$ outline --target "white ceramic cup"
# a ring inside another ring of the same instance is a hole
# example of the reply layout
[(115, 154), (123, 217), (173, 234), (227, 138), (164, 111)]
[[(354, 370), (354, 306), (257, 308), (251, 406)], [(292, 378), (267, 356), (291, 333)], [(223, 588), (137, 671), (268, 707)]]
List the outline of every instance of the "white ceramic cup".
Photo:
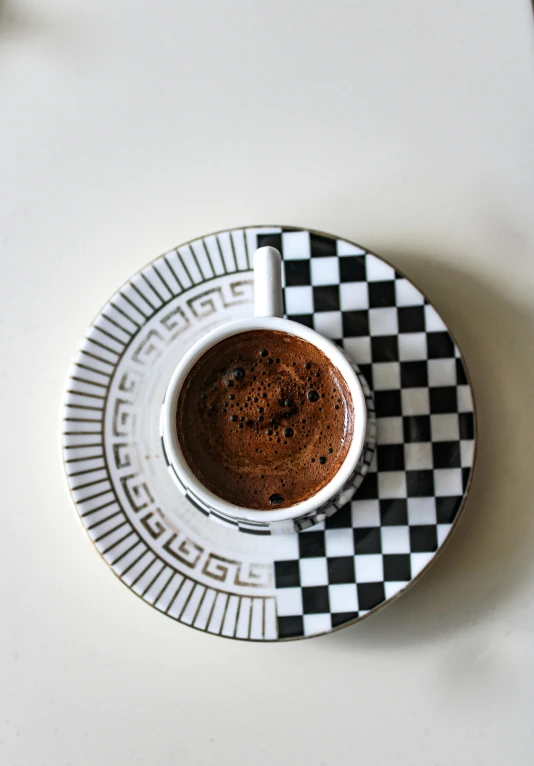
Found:
[[(164, 454), (170, 472), (179, 489), (200, 513), (235, 527), (241, 531), (258, 534), (299, 531), (323, 520), (349, 501), (368, 471), (374, 453), (376, 432), (373, 398), (365, 380), (358, 369), (338, 346), (315, 331), (299, 323), (282, 318), (283, 308), (280, 253), (273, 247), (261, 247), (254, 254), (254, 316), (229, 322), (210, 332), (196, 343), (182, 358), (170, 380), (162, 406), (161, 433)], [(197, 478), (186, 462), (180, 446), (176, 425), (176, 415), (180, 391), (192, 367), (210, 348), (226, 338), (248, 331), (263, 329), (282, 332), (302, 339), (319, 348), (341, 373), (349, 389), (352, 399), (354, 427), (350, 446), (344, 461), (329, 483), (306, 500), (280, 510), (255, 510), (233, 504), (213, 493)]]

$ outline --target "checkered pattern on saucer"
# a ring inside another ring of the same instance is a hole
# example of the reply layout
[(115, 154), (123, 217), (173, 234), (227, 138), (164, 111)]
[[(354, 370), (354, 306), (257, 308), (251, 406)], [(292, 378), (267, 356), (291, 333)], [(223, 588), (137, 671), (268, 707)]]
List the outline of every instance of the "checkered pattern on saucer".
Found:
[(258, 235), (256, 244), (277, 246), (284, 258), (284, 298), (287, 317), (310, 326), (339, 343), (359, 366), (374, 393), (377, 419), (377, 449), (372, 468), (353, 501), (325, 522), (286, 541), (282, 554), (275, 563), (275, 573), (279, 636), (284, 638), (323, 633), (365, 614), (404, 588), (430, 561), (449, 532), (463, 499), (473, 461), (474, 437), (474, 411), (470, 389), (460, 354), (440, 316), (413, 284), (383, 260), (348, 242), (302, 230), (283, 230), (279, 233)]
[[(65, 401), (62, 437), (66, 472), (75, 506), (92, 542), (117, 576), (146, 602), (175, 620), (210, 633), (239, 639), (272, 641), (327, 632), (370, 613), (409, 584), (431, 561), (456, 520), (466, 492), (473, 460), (475, 429), (473, 402), (461, 357), (440, 317), (411, 283), (381, 259), (350, 243), (309, 231), (270, 226), (223, 231), (180, 246), (156, 259), (115, 293), (89, 329), (74, 361)], [(253, 253), (257, 247), (270, 244), (280, 249), (284, 257), (285, 303), (288, 315), (315, 328), (342, 346), (368, 380), (376, 404), (377, 450), (366, 477), (351, 502), (306, 531), (275, 535), (241, 535), (234, 527), (217, 524), (193, 508), (172, 480), (162, 449), (158, 425), (164, 392), (175, 364), (202, 332), (251, 310)]]

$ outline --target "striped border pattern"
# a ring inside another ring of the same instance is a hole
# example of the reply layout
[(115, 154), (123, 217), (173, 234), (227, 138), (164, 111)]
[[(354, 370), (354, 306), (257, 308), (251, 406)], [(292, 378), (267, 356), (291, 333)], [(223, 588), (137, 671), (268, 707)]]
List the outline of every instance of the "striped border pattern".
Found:
[(240, 596), (200, 584), (169, 565), (152, 552), (127, 518), (113, 487), (104, 448), (104, 420), (111, 381), (124, 352), (148, 320), (175, 298), (192, 288), (221, 276), (250, 271), (258, 233), (278, 233), (282, 230), (275, 226), (255, 229), (239, 229), (205, 237), (166, 253), (137, 274), (114, 295), (90, 328), (70, 371), (63, 420), (63, 451), (69, 489), (83, 525), (96, 548), (117, 576), (140, 597), (169, 616), (195, 628), (228, 637), (257, 640), (271, 640), (277, 638), (275, 597)]
[[(181, 295), (189, 306), (188, 291), (226, 276), (247, 274), (249, 284), (253, 253), (258, 246), (282, 243), (287, 276), (291, 271), (292, 284), (284, 289), (289, 317), (325, 332), (325, 321), (343, 329), (330, 335), (354, 354), (365, 377), (372, 382), (376, 366), (388, 361), (386, 350), (390, 340), (381, 330), (370, 339), (380, 358), (365, 359), (363, 364), (354, 350), (369, 342), (369, 333), (362, 328), (369, 316), (368, 307), (351, 306), (345, 315), (343, 307), (329, 305), (335, 284), (325, 279), (320, 257), (340, 256), (347, 269), (340, 282), (353, 282), (372, 291), (374, 301), (379, 290), (388, 290), (388, 279), (402, 292), (403, 321), (415, 324), (403, 332), (413, 332), (423, 313), (431, 317), (433, 343), (454, 343), (441, 320), (421, 294), (405, 278), (372, 253), (333, 237), (290, 227), (256, 227), (215, 233), (171, 250), (140, 271), (114, 295), (90, 327), (70, 371), (63, 418), (63, 452), (69, 488), (80, 519), (97, 550), (119, 578), (143, 600), (174, 619), (204, 631), (224, 636), (250, 640), (275, 640), (327, 632), (360, 618), (383, 604), (420, 576), (444, 541), (459, 516), (468, 487), (474, 459), (475, 419), (469, 384), (458, 350), (436, 349), (431, 361), (435, 370), (441, 356), (457, 361), (458, 379), (456, 386), (460, 434), (430, 440), (424, 429), (430, 414), (402, 411), (389, 413), (388, 427), (405, 416), (422, 434), (410, 434), (410, 442), (421, 442), (434, 451), (437, 462), (448, 458), (441, 445), (446, 437), (460, 449), (450, 475), (461, 475), (462, 487), (449, 498), (441, 489), (428, 497), (438, 503), (437, 548), (421, 554), (422, 535), (430, 521), (416, 521), (412, 532), (416, 548), (396, 557), (380, 547), (380, 537), (392, 531), (391, 524), (407, 525), (406, 519), (396, 519), (406, 504), (406, 497), (391, 499), (376, 492), (376, 460), (356, 500), (311, 530), (295, 535), (296, 551), (286, 551), (273, 564), (275, 586), (261, 595), (244, 595), (203, 584), (162, 559), (141, 536), (126, 513), (115, 490), (105, 448), (104, 425), (114, 375), (125, 354), (150, 319)], [(346, 581), (358, 588), (359, 611), (339, 609), (336, 603), (326, 604), (325, 587), (333, 599), (341, 581), (330, 567), (341, 562), (326, 560), (327, 581), (311, 587), (302, 577), (310, 568), (312, 558), (319, 566), (325, 539), (350, 526), (355, 556), (373, 559), (382, 554), (389, 567), (410, 555), (418, 563), (408, 582), (389, 582), (391, 575), (384, 576), (380, 598), (370, 591), (377, 583)], [(378, 462), (400, 458), (392, 447), (406, 447), (401, 437), (381, 442), (379, 426)], [(311, 255), (311, 275), (320, 281), (309, 280), (310, 267), (299, 248), (305, 238), (314, 239)], [(362, 502), (368, 516), (377, 505), (383, 520), (370, 516), (363, 531)], [(368, 256), (375, 272), (372, 286), (362, 270)], [(424, 495), (423, 488), (408, 488), (408, 504)], [(420, 465), (412, 473), (427, 481), (428, 466)], [(417, 389), (407, 390), (407, 405), (414, 406)], [(433, 389), (445, 402), (450, 389)], [(442, 484), (445, 466), (433, 466)], [(384, 407), (384, 385), (381, 379), (380, 407)], [(418, 362), (407, 361), (416, 376)], [(385, 420), (377, 402), (377, 416)], [(404, 470), (391, 465), (385, 471)], [(229, 565), (240, 563), (219, 557)], [(445, 406), (435, 412), (450, 412)]]

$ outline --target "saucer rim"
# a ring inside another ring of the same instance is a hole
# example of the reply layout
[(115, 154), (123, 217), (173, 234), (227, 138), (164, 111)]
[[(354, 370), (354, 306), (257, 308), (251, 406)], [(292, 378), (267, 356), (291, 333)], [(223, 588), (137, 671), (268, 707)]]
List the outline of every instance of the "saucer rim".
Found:
[[(182, 623), (184, 627), (192, 628), (200, 633), (234, 641), (269, 644), (274, 643), (305, 640), (327, 636), (354, 625), (381, 611), (396, 601), (421, 580), (442, 555), (456, 531), (463, 516), (467, 502), (470, 496), (478, 459), (479, 415), (473, 380), (465, 357), (461, 353), (461, 358), (472, 400), (473, 428), (473, 453), (469, 476), (460, 505), (446, 537), (423, 568), (399, 591), (365, 613), (328, 630), (306, 635), (264, 638), (240, 637), (214, 633), (191, 624)], [(228, 227), (196, 236), (170, 248), (175, 249), (184, 247), (202, 239), (234, 231), (241, 231), (261, 229), (280, 229), (285, 232), (305, 232), (335, 240), (340, 240), (361, 250), (362, 254), (374, 256), (387, 265), (416, 288), (440, 318), (457, 349), (461, 349), (455, 334), (443, 318), (441, 313), (418, 283), (385, 257), (353, 240), (343, 236), (305, 226), (286, 225), (281, 223), (271, 224), (264, 223)], [(68, 388), (71, 370), (79, 355), (84, 336), (70, 359), (61, 401), (61, 416), (59, 424), (59, 447), (63, 469), (64, 482), (71, 500), (71, 507), (92, 548), (120, 582), (140, 600), (174, 622), (180, 624), (180, 620), (150, 604), (126, 582), (100, 552), (94, 543), (77, 510), (77, 504), (70, 486), (62, 439), (63, 414), (67, 405)], [(166, 255), (170, 250), (167, 250), (152, 258), (120, 284), (100, 307), (87, 326), (88, 330), (94, 326), (113, 296), (118, 293), (147, 268)], [(254, 273), (251, 268), (240, 273)]]

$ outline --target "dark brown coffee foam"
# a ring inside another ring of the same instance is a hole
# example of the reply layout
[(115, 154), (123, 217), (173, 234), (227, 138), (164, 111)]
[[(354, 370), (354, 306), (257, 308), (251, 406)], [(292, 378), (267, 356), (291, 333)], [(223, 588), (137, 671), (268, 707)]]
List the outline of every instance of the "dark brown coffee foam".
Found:
[(188, 375), (179, 396), (176, 421), (180, 445), (188, 465), (200, 481), (215, 494), (231, 503), (251, 509), (268, 510), (289, 507), (314, 495), (334, 477), (346, 457), (353, 434), (353, 407), (351, 394), (342, 375), (323, 352), (308, 342), (286, 333), (266, 330), (256, 330), (235, 335), (218, 343), (197, 361)]

